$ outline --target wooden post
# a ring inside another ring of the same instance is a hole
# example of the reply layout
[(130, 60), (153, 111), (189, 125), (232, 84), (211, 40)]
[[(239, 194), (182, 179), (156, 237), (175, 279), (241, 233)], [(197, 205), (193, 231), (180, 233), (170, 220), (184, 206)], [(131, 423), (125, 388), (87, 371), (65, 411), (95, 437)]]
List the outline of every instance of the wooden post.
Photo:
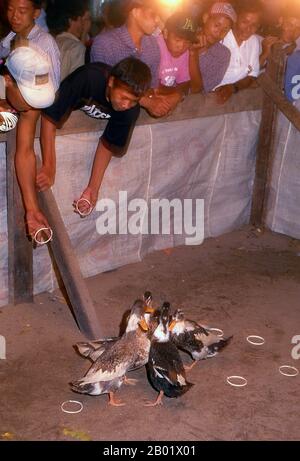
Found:
[[(257, 149), (256, 168), (256, 172), (252, 202), (251, 219), (251, 223), (255, 226), (259, 227), (264, 225), (264, 221), (268, 196), (274, 157), (274, 142), (276, 134), (276, 130), (278, 109), (272, 98), (265, 94), (263, 100), (262, 119), (259, 133), (259, 137)], [(266, 76), (270, 79), (277, 85), (278, 91), (281, 91), (283, 77), (285, 64), (285, 54), (280, 45), (273, 47), (273, 52), (266, 71)]]
[(72, 306), (75, 318), (80, 329), (85, 335), (91, 339), (95, 339), (101, 337), (101, 332), (98, 320), (94, 306), (81, 272), (77, 258), (72, 247), (71, 242), (67, 233), (52, 191), (50, 190), (39, 194), (40, 198), (41, 207), (46, 216), (53, 231), (53, 239), (50, 244), (57, 265)]
[(9, 302), (14, 305), (26, 302), (33, 302), (33, 270), (32, 243), (26, 238), (26, 234), (24, 216), (24, 208), (15, 172), (15, 166), (14, 162), (16, 146), (16, 130), (14, 129), (7, 134), (7, 141), (6, 145), (7, 155), (7, 212), (8, 238), (8, 280)]
[(295, 127), (296, 129), (300, 131), (300, 113), (297, 107), (294, 106), (284, 95), (279, 89), (278, 87), (268, 75), (262, 73), (258, 79), (261, 87), (267, 96), (269, 96), (276, 105), (277, 107)]

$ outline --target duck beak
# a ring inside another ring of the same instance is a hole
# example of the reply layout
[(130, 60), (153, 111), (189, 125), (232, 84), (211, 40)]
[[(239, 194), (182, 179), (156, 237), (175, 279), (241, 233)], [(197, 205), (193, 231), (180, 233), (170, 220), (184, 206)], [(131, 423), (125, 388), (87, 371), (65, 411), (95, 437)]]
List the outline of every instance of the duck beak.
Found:
[(172, 320), (172, 321), (169, 326), (169, 331), (172, 331), (174, 328), (176, 324), (176, 320)]
[(144, 308), (144, 312), (150, 314), (154, 314), (155, 310), (155, 309), (150, 307), (150, 306), (145, 305)]
[(148, 326), (145, 320), (143, 318), (139, 321), (139, 325), (142, 330), (143, 331), (145, 332), (149, 330)]

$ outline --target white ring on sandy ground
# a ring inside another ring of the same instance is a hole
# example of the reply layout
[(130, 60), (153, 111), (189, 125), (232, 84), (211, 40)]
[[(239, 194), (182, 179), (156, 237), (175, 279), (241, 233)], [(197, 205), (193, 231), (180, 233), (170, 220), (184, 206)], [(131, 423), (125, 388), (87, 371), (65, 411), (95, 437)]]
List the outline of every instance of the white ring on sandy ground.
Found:
[(212, 328), (211, 327), (207, 328), (209, 331), (215, 332), (220, 334), (217, 334), (218, 337), (223, 337), (224, 335), (224, 334), (223, 330), (216, 328), (212, 327)]
[[(33, 239), (38, 245), (42, 245), (46, 244), (51, 241), (53, 236), (53, 232), (51, 228), (49, 227), (43, 227), (39, 229), (34, 233)], [(50, 231), (50, 235), (48, 239), (44, 241), (41, 241), (37, 239), (38, 234), (43, 231), (47, 231), (46, 230)]]
[[(298, 375), (299, 374), (299, 370), (295, 367), (287, 365), (282, 365), (284, 366), (279, 367), (279, 372), (283, 375), (289, 377), (294, 377)], [(294, 373), (294, 374), (284, 372), (283, 369), (288, 369), (295, 372)]]
[[(234, 387), (243, 387), (247, 386), (248, 382), (245, 377), (239, 376), (228, 376), (226, 380), (227, 380), (227, 383)], [(240, 383), (234, 383), (230, 381), (232, 380), (239, 380), (242, 382)]]
[[(83, 404), (81, 402), (74, 400), (67, 400), (61, 404), (61, 410), (66, 413), (71, 414), (75, 414), (80, 413), (83, 409)], [(69, 403), (73, 403), (77, 405), (79, 405), (79, 409), (75, 410), (68, 410), (64, 409), (64, 406)]]
[[(85, 217), (89, 215), (90, 215), (93, 210), (93, 207), (91, 203), (88, 199), (84, 198), (80, 198), (76, 203), (75, 210), (81, 215), (79, 216)], [(87, 202), (90, 208), (86, 213), (81, 212), (78, 207), (78, 204), (82, 201)]]
[(260, 346), (266, 343), (265, 339), (263, 337), (254, 335), (251, 335), (246, 338), (249, 343), (256, 346)]

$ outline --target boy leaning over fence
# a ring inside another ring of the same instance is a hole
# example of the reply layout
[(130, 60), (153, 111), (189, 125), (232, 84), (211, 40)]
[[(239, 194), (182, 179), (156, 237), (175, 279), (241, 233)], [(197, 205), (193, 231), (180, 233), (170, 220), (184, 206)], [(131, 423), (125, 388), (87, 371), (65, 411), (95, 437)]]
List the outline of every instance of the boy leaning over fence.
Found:
[[(43, 111), (41, 127), (41, 140), (44, 174), (43, 181), (40, 176), (37, 182), (38, 190), (45, 191), (54, 183), (56, 164), (55, 140), (56, 128), (60, 128), (73, 110), (80, 109), (93, 118), (108, 120), (108, 122), (96, 149), (93, 165), (89, 181), (80, 198), (74, 202), (75, 211), (84, 216), (89, 214), (96, 204), (98, 194), (104, 174), (112, 156), (122, 157), (126, 152), (130, 137), (140, 111), (139, 102), (141, 98), (150, 87), (151, 81), (151, 73), (148, 66), (136, 58), (130, 57), (124, 59), (113, 67), (100, 63), (92, 63), (81, 67), (68, 76), (62, 83), (57, 93), (54, 104)], [(16, 166), (19, 172), (18, 176), (25, 206), (29, 234), (33, 237), (40, 228), (48, 228), (51, 235), (51, 230), (47, 220), (39, 208), (35, 184), (35, 157), (32, 149), (25, 152), (23, 151)], [(21, 173), (26, 170), (26, 174)]]

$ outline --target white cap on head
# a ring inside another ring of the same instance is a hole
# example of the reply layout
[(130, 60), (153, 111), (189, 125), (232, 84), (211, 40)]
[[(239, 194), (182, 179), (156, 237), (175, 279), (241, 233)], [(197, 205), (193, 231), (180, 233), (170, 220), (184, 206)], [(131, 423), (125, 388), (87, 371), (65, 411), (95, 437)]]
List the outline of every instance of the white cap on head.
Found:
[(10, 73), (16, 81), (19, 89), (24, 99), (32, 108), (41, 109), (48, 107), (54, 102), (55, 96), (54, 86), (50, 76), (50, 64), (44, 55), (41, 54), (36, 50), (30, 47), (25, 46), (21, 46), (11, 52), (6, 61), (6, 65)]

